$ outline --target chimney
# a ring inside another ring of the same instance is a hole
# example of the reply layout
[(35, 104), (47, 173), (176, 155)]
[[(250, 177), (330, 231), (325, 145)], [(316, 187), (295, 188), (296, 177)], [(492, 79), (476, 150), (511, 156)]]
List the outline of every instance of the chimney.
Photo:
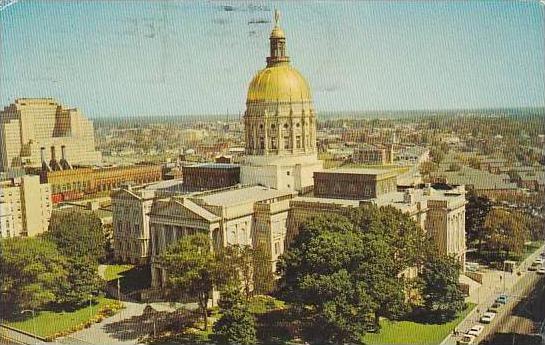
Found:
[(41, 147), (40, 150), (41, 162), (44, 163), (46, 162), (45, 157), (45, 147)]
[(56, 159), (55, 146), (51, 146), (51, 159), (52, 161), (56, 161)]
[(61, 148), (61, 158), (62, 160), (66, 160), (66, 149), (65, 145), (62, 145)]

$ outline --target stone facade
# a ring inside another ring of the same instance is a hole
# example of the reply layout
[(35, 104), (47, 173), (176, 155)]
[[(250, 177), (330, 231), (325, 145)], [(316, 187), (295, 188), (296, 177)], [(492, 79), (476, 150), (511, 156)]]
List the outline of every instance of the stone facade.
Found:
[(27, 175), (8, 181), (4, 181), (0, 182), (0, 237), (35, 236), (43, 233), (48, 230), (49, 222), (52, 210), (51, 191), (49, 184), (41, 184), (38, 176)]
[(130, 186), (126, 186), (111, 193), (111, 197), (113, 217), (113, 240), (114, 254), (116, 259), (122, 262), (127, 262), (135, 264), (144, 264), (149, 262), (151, 252), (149, 214), (153, 203), (155, 192), (152, 190), (137, 190)]
[(150, 214), (150, 229), (152, 249), (152, 286), (156, 288), (164, 286), (168, 274), (158, 263), (156, 258), (165, 251), (169, 244), (185, 236), (201, 232), (209, 235), (214, 248), (218, 249), (230, 245), (246, 245), (255, 247), (259, 244), (264, 246), (269, 253), (272, 270), (279, 255), (283, 254), (286, 232), (286, 223), (289, 207), (289, 200), (295, 195), (291, 192), (283, 192), (259, 186), (251, 187), (235, 187), (224, 191), (209, 193), (200, 193), (158, 200), (153, 204)]

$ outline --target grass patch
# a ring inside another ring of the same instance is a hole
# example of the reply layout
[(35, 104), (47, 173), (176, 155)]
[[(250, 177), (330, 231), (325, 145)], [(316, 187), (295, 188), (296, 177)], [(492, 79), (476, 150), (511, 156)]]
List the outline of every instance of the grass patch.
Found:
[(124, 276), (123, 273), (128, 271), (134, 268), (134, 266), (132, 265), (107, 265), (105, 270), (104, 275), (106, 281), (110, 281), (115, 280)]
[(88, 306), (72, 312), (38, 311), (35, 318), (30, 317), (30, 318), (20, 321), (7, 322), (7, 325), (30, 333), (34, 333), (34, 326), (38, 336), (45, 337), (71, 329), (76, 326), (83, 323), (97, 315), (99, 310), (100, 309), (108, 304), (114, 303), (117, 301), (99, 296), (98, 303), (90, 307)]
[(443, 339), (471, 312), (476, 305), (469, 303), (467, 308), (459, 314), (457, 318), (449, 322), (442, 324), (428, 324), (409, 321), (397, 321), (381, 320), (381, 329), (379, 333), (370, 333), (365, 335), (363, 339), (366, 345), (383, 345), (387, 344), (391, 345), (402, 344), (435, 345), (440, 344)]
[(251, 298), (249, 302), (249, 311), (253, 314), (263, 314), (273, 310), (279, 309), (283, 309), (285, 306), (285, 302), (266, 295), (258, 295)]

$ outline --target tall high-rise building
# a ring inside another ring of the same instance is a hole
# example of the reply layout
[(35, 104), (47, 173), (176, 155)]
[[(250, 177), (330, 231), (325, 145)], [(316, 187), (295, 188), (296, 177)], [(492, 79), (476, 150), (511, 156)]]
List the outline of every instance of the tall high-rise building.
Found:
[(309, 85), (303, 76), (291, 65), (286, 50), (286, 36), (278, 24), (279, 13), (275, 12), (275, 25), (270, 36), (270, 55), (267, 59), (267, 66), (256, 74), (250, 84), (247, 95), (246, 110), (244, 116), (246, 151), (247, 156), (241, 169), (241, 183), (246, 184), (258, 184), (277, 189), (300, 190), (313, 185), (313, 172), (322, 170), (323, 164), (317, 159), (316, 136), (316, 118)]
[(74, 165), (92, 165), (101, 162), (101, 153), (95, 150), (95, 143), (93, 123), (85, 117), (77, 108), (67, 108), (50, 98), (20, 98), (0, 112), (0, 170), (5, 171), (11, 168), (20, 167), (42, 167), (48, 170), (62, 170), (69, 169)]

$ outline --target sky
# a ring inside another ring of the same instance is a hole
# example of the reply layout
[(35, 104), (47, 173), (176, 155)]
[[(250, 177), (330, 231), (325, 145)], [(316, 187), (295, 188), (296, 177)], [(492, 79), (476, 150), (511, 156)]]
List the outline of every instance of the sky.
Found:
[(342, 111), (371, 111), (437, 109), (460, 109), (545, 106), (545, 6), (537, 1), (302, 1), (282, 2), (258, 1), (145, 1), (141, 0), (78, 1), (21, 0), (0, 12), (1, 29), (0, 52), (0, 98), (2, 108), (20, 97), (54, 97), (67, 106), (80, 108), (89, 117), (194, 115), (201, 114), (238, 114), (244, 111), (247, 88), (254, 74), (265, 66), (274, 8), (282, 12), (280, 23), (286, 33), (288, 54), (292, 63), (308, 80), (317, 112)]

